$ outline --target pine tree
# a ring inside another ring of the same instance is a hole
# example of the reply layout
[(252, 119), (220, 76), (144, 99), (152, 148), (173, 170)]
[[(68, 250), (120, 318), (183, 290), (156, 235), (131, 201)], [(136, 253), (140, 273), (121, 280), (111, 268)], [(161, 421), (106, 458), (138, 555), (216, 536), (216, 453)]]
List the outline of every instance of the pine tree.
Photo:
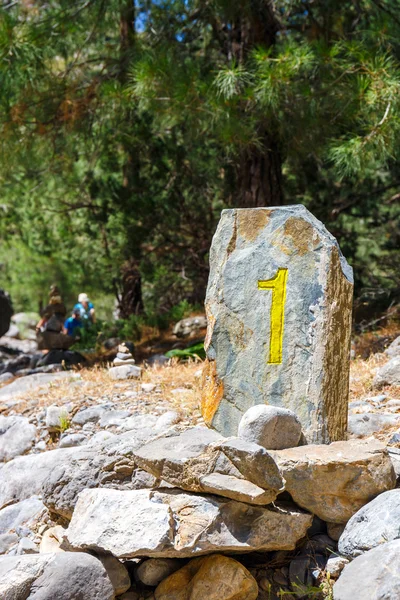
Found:
[(203, 298), (208, 271), (208, 248), (220, 209), (229, 206), (254, 206), (303, 202), (337, 235), (348, 257), (354, 260), (358, 284), (396, 289), (400, 270), (395, 260), (398, 243), (397, 156), (399, 149), (399, 21), (396, 0), (361, 0), (357, 2), (266, 0), (165, 0), (161, 2), (118, 0), (52, 0), (45, 2), (4, 3), (0, 13), (0, 117), (2, 158), (0, 171), (3, 193), (0, 228), (3, 244), (9, 239), (12, 264), (25, 265), (27, 251), (33, 259), (36, 290), (47, 280), (40, 267), (42, 261), (49, 273), (59, 272), (67, 291), (82, 285), (118, 293), (126, 312), (141, 310), (142, 299), (122, 292), (122, 277), (141, 279), (146, 310), (163, 311), (185, 298), (198, 303)]

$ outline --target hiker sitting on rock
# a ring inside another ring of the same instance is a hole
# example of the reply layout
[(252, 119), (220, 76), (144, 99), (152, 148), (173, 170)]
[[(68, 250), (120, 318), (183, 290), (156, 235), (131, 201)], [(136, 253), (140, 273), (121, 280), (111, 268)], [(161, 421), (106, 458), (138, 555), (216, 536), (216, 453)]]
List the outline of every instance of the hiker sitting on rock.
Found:
[(93, 303), (89, 299), (88, 295), (85, 293), (81, 293), (78, 297), (78, 303), (74, 307), (74, 311), (79, 309), (80, 315), (82, 320), (86, 320), (92, 323), (96, 323), (95, 311)]
[(61, 297), (60, 292), (57, 286), (52, 286), (50, 289), (49, 303), (42, 312), (42, 316), (36, 327), (38, 346), (39, 349), (43, 350), (56, 348), (57, 349), (66, 349), (71, 346), (74, 340), (63, 333), (63, 326), (66, 315), (66, 309)]
[(80, 309), (73, 309), (72, 316), (67, 319), (64, 324), (64, 333), (75, 338), (79, 335), (79, 330), (83, 325), (81, 318), (81, 313)]

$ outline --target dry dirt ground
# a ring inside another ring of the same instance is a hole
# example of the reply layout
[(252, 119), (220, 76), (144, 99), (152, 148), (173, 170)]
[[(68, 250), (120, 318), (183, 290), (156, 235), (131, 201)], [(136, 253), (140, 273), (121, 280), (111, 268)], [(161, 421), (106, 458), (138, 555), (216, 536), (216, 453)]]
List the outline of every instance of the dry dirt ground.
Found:
[[(128, 407), (136, 413), (151, 413), (159, 408), (177, 411), (183, 425), (195, 424), (202, 421), (199, 405), (201, 390), (202, 361), (179, 362), (173, 358), (169, 365), (159, 368), (147, 368), (143, 370), (141, 379), (116, 382), (110, 379), (106, 368), (98, 366), (77, 370), (81, 379), (72, 383), (65, 379), (33, 392), (20, 395), (21, 402), (10, 409), (0, 405), (0, 412), (5, 415), (11, 412), (29, 417), (32, 413), (51, 405), (59, 405), (69, 401), (73, 406), (73, 413), (82, 408), (104, 402), (113, 402), (115, 409)], [(387, 362), (388, 358), (384, 353), (370, 354), (369, 359), (356, 358), (351, 361), (350, 386), (349, 402), (352, 402), (373, 396), (384, 395), (389, 399), (400, 399), (400, 386), (386, 386), (378, 390), (374, 389), (372, 383), (376, 370)], [(391, 427), (376, 435), (386, 442), (398, 427)], [(154, 388), (150, 389), (145, 384), (153, 384)], [(356, 407), (353, 412), (359, 412)], [(383, 411), (382, 407), (376, 411)]]

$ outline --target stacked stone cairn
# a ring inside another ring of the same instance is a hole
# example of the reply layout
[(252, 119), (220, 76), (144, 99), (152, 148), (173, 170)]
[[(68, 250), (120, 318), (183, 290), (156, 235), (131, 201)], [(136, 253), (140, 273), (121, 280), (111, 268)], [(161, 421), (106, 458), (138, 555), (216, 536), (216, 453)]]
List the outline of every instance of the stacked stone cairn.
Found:
[[(141, 419), (136, 428), (94, 444), (14, 458), (0, 467), (0, 552), (8, 554), (0, 560), (0, 598), (7, 600), (116, 600), (280, 600), (328, 598), (336, 600), (380, 600), (400, 597), (400, 490), (396, 489), (396, 473), (386, 447), (376, 439), (345, 441), (348, 365), (348, 327), (350, 273), (332, 237), (302, 206), (227, 212), (222, 219), (211, 250), (212, 267), (208, 292), (207, 360), (204, 376), (203, 415), (211, 426), (148, 425)], [(16, 531), (29, 528), (40, 513), (40, 548), (31, 541), (15, 544)], [(127, 352), (119, 350), (115, 369), (135, 368)], [(256, 330), (254, 297), (259, 291), (265, 308), (257, 313), (263, 336)], [(277, 267), (288, 271), (274, 280)], [(287, 302), (282, 291), (287, 278)], [(246, 283), (249, 273), (253, 278), (253, 287)], [(301, 286), (311, 280), (310, 290)], [(265, 315), (272, 317), (265, 327)], [(297, 345), (294, 335), (302, 336)]]
[(118, 345), (117, 355), (113, 361), (114, 366), (109, 369), (109, 374), (112, 379), (123, 379), (140, 377), (141, 373), (141, 368), (135, 365), (135, 360), (129, 349), (125, 343)]

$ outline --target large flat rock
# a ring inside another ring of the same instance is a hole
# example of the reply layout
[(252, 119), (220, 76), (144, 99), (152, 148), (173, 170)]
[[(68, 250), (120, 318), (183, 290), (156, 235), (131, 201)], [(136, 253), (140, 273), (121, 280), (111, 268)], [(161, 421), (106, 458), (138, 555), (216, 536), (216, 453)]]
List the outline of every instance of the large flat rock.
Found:
[(255, 404), (270, 404), (290, 409), (298, 416), (308, 442), (323, 443), (344, 439), (347, 422), (352, 296), (353, 290), (352, 270), (342, 255), (335, 239), (317, 219), (301, 205), (268, 208), (223, 210), (210, 252), (210, 273), (206, 298), (206, 308), (208, 327), (205, 345), (208, 360), (203, 373), (202, 411), (206, 422), (225, 435), (236, 435), (239, 422), (245, 411)]
[(48, 479), (50, 475), (63, 461), (68, 459), (72, 452), (76, 452), (78, 449), (73, 448), (69, 449), (55, 450), (38, 454), (34, 454), (18, 457), (0, 467), (0, 508), (10, 503), (26, 499), (41, 493), (43, 483)]
[(392, 541), (400, 538), (400, 489), (394, 489), (381, 494), (358, 511), (348, 522), (339, 540), (339, 552), (344, 555), (350, 558), (354, 558), (375, 547), (383, 543)]
[(0, 558), (0, 596), (2, 600), (20, 600), (24, 599), (53, 600), (70, 600), (74, 599), (97, 600), (115, 600), (114, 588), (105, 568), (97, 558), (84, 553), (52, 553), (39, 555), (9, 556)]
[(352, 440), (345, 442), (336, 442), (329, 445), (312, 445), (271, 452), (279, 467), (286, 482), (285, 487), (297, 504), (326, 521), (332, 523), (345, 523), (363, 506), (380, 494), (395, 487), (396, 477), (391, 460), (384, 445), (375, 440), (366, 441)]
[(18, 416), (10, 416), (8, 417), (0, 415), (0, 462), (6, 462), (30, 450), (35, 440), (36, 434), (36, 428), (27, 418)]
[(147, 443), (133, 453), (134, 460), (140, 467), (156, 477), (184, 490), (188, 491), (213, 493), (237, 500), (257, 504), (265, 505), (275, 500), (278, 494), (283, 488), (284, 484), (276, 463), (266, 450), (258, 445), (235, 438), (226, 439), (214, 431), (203, 427), (194, 427), (183, 431), (171, 430), (164, 435)]
[(371, 436), (375, 433), (383, 431), (385, 428), (392, 427), (400, 423), (400, 415), (385, 413), (380, 413), (364, 412), (366, 413), (354, 414), (349, 415), (348, 424), (348, 430), (350, 435), (359, 438)]
[[(66, 518), (70, 518), (79, 492), (86, 487), (113, 486), (134, 489), (136, 485), (147, 486), (152, 484), (147, 482), (136, 482), (134, 474), (136, 465), (132, 457), (132, 451), (159, 433), (142, 428), (140, 432), (134, 430), (112, 438), (103, 442), (89, 446), (62, 448), (41, 453), (18, 457), (0, 467), (0, 508), (8, 503), (26, 499), (35, 494), (42, 494), (44, 503), (53, 512)], [(136, 472), (138, 479), (141, 474)]]
[(140, 490), (136, 491), (123, 491), (107, 489), (94, 489), (81, 491), (66, 536), (66, 545), (75, 550), (91, 550), (97, 552), (109, 552), (119, 558), (131, 558), (140, 556), (157, 557), (186, 557), (217, 552), (243, 552), (293, 549), (297, 541), (304, 536), (312, 521), (312, 516), (294, 507), (258, 507), (214, 496), (205, 496), (173, 490), (157, 491)]
[(45, 506), (37, 496), (32, 496), (32, 497), (10, 505), (0, 509), (0, 534), (6, 534), (17, 529), (22, 526), (26, 527), (31, 522), (35, 522), (45, 510)]
[(394, 600), (400, 597), (400, 540), (395, 540), (381, 545), (358, 557), (345, 567), (333, 589), (333, 600)]
[(66, 378), (75, 379), (80, 376), (77, 373), (65, 372), (49, 373), (40, 373), (24, 376), (17, 379), (0, 389), (0, 401), (10, 406), (14, 405), (18, 400), (18, 396), (29, 391), (36, 391), (42, 386), (59, 381)]

